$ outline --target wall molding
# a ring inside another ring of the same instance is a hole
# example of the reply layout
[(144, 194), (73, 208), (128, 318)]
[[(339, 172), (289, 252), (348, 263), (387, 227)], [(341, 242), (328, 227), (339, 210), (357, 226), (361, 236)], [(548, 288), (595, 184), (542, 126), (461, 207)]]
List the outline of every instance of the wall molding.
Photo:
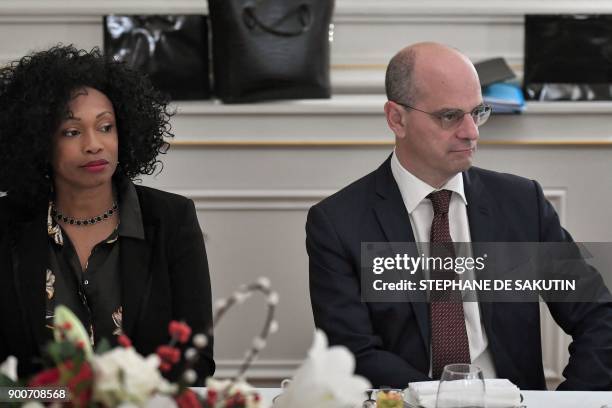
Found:
[[(307, 211), (311, 206), (338, 191), (334, 189), (314, 189), (310, 190), (282, 189), (271, 190), (261, 189), (212, 189), (208, 190), (202, 189), (173, 189), (167, 191), (187, 197), (193, 200), (198, 211), (276, 211), (280, 210), (289, 211)], [(544, 188), (544, 195), (553, 204), (559, 215), (561, 223), (565, 225), (566, 213), (567, 190), (562, 188)]]
[(564, 226), (566, 225), (567, 201), (567, 190), (563, 188), (543, 188), (544, 195), (546, 199), (550, 201), (557, 212), (561, 225)]
[[(259, 379), (278, 380), (280, 384), (281, 379), (293, 377), (294, 373), (301, 364), (303, 360), (295, 359), (265, 359), (261, 360), (256, 360), (246, 372), (246, 377), (250, 379)], [(215, 377), (220, 378), (226, 378), (233, 377), (238, 371), (242, 364), (242, 360), (232, 359), (218, 359), (216, 363)]]
[(337, 190), (295, 190), (291, 189), (283, 190), (243, 190), (239, 189), (223, 190), (171, 190), (171, 192), (185, 196), (193, 200), (198, 211), (306, 211), (313, 205), (333, 193)]

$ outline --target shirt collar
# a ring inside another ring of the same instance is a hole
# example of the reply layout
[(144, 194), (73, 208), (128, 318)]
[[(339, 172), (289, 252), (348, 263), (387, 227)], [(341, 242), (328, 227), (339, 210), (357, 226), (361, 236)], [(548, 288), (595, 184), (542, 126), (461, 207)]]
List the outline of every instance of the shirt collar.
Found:
[(117, 177), (116, 183), (120, 221), (117, 234), (121, 237), (130, 237), (140, 239), (145, 239), (142, 216), (138, 196), (134, 185), (127, 177)]
[[(416, 208), (430, 193), (438, 190), (420, 179), (411, 173), (402, 166), (394, 150), (391, 160), (391, 168), (393, 176), (398, 186), (404, 202), (406, 209), (409, 214), (413, 212)], [(458, 194), (461, 198), (463, 203), (467, 206), (467, 201), (464, 190), (462, 173), (458, 173), (447, 181), (440, 189), (446, 189)]]

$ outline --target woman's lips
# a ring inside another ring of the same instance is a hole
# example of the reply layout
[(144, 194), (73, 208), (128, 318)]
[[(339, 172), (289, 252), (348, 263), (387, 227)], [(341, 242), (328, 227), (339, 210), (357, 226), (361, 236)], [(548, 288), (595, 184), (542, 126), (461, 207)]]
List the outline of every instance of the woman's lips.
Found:
[(100, 172), (104, 170), (108, 164), (109, 163), (105, 160), (96, 160), (98, 161), (93, 161), (88, 163), (83, 166), (82, 167), (86, 170), (95, 173)]

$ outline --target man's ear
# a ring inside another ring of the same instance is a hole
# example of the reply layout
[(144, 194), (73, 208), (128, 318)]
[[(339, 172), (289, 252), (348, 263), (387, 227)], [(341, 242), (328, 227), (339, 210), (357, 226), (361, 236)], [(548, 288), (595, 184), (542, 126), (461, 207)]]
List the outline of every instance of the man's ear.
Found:
[(392, 101), (387, 101), (384, 106), (385, 114), (388, 126), (392, 130), (396, 137), (401, 139), (404, 138), (405, 134), (406, 121), (403, 107)]

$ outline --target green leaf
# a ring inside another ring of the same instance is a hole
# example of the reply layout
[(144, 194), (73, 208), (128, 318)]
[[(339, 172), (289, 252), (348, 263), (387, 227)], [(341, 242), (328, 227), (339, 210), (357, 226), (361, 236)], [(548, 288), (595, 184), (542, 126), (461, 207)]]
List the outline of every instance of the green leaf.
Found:
[[(61, 341), (62, 334), (64, 334), (68, 341), (75, 344), (82, 342), (85, 354), (89, 357), (93, 353), (88, 334), (78, 317), (67, 307), (63, 305), (60, 305), (55, 308), (54, 315), (54, 337), (56, 341)], [(67, 323), (71, 326), (69, 330), (60, 329)]]
[(18, 383), (12, 380), (12, 379), (5, 375), (0, 373), (0, 387), (13, 387), (17, 386)]

